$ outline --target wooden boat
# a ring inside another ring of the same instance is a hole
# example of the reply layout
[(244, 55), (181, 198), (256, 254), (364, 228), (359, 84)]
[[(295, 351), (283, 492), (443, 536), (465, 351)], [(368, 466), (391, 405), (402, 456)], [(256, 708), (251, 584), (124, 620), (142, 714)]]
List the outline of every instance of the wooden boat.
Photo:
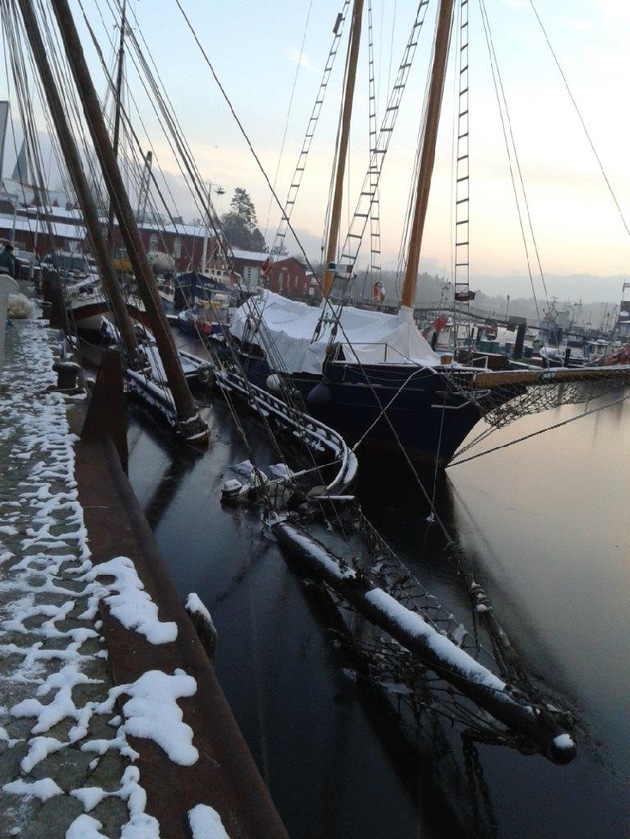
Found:
[(227, 326), (229, 310), (229, 297), (225, 297), (222, 292), (215, 292), (209, 300), (203, 300), (179, 312), (177, 316), (177, 326), (181, 331), (202, 339), (211, 337), (222, 332), (223, 328)]
[[(303, 528), (310, 523), (308, 512), (301, 512), (297, 522), (265, 497), (269, 524), (280, 542), (300, 554), (317, 578), (364, 614), (379, 628), (390, 634), (395, 647), (404, 647), (419, 659), (418, 670), (433, 669), (475, 703), (481, 705), (504, 726), (515, 731), (518, 746), (542, 751), (553, 761), (565, 763), (576, 754), (572, 738), (563, 729), (554, 710), (528, 698), (507, 681), (480, 666), (461, 648), (465, 632), (457, 625), (444, 632), (429, 625), (424, 609), (407, 590), (395, 599), (390, 591), (402, 591), (403, 582), (409, 583), (410, 574), (392, 572), (392, 557), (372, 532), (370, 547), (375, 548), (364, 562), (350, 554), (344, 560)], [(372, 390), (378, 386), (377, 376), (391, 368), (422, 373), (430, 383), (429, 398), (444, 405), (450, 394), (436, 391), (437, 382), (445, 384), (458, 380), (471, 405), (485, 398), (486, 386), (476, 377), (493, 375), (477, 368), (454, 368), (449, 379), (434, 370), (429, 355), (422, 364), (407, 365), (387, 358), (380, 363), (364, 359), (365, 364), (324, 353), (324, 361), (343, 371), (366, 366), (374, 371), (368, 382)], [(217, 362), (217, 382), (227, 390), (239, 390), (267, 422), (278, 413), (293, 417), (293, 435), (304, 434), (306, 422), (301, 412), (293, 412), (285, 402), (253, 388), (246, 377), (235, 377), (231, 370)], [(340, 480), (326, 484), (321, 493), (314, 493), (303, 502), (325, 508), (352, 501), (342, 495), (356, 469), (356, 456), (345, 447)], [(425, 348), (409, 324), (410, 306), (393, 321), (369, 318), (368, 330), (379, 324), (387, 347), (396, 339), (407, 340), (407, 358), (410, 346)], [(117, 189), (113, 190), (121, 225), (125, 227), (136, 275), (142, 277), (145, 269), (132, 224), (127, 224), (127, 209)], [(73, 64), (91, 126), (98, 126), (95, 95), (79, 64)], [(106, 142), (95, 129), (95, 141), (107, 166), (108, 178), (117, 188), (118, 180)], [(147, 376), (145, 371), (130, 369), (127, 374), (141, 389), (154, 390), (154, 376)], [(493, 386), (505, 388), (500, 397), (503, 402), (531, 381), (525, 378), (517, 387), (510, 378)], [(69, 56), (82, 54), (71, 26), (63, 31)], [(153, 287), (148, 282), (143, 299), (148, 312), (154, 315), (156, 299)], [(43, 44), (34, 36), (32, 40), (41, 63), (42, 75), (47, 75)], [(192, 426), (195, 416), (185, 416), (186, 405), (176, 411), (182, 426)], [(165, 377), (175, 393), (168, 367), (173, 358), (161, 353)], [(51, 98), (58, 125), (63, 133), (64, 122), (53, 92)], [(323, 441), (321, 424), (308, 429), (317, 444)], [(356, 354), (360, 341), (347, 342), (348, 353)], [(26, 20), (29, 14), (28, 0), (19, 0)], [(86, 190), (79, 173), (75, 173), (78, 192)], [(86, 215), (93, 221), (93, 208), (86, 196)], [(104, 279), (108, 278), (108, 261), (103, 255)], [(267, 485), (263, 480), (255, 485), (265, 495)], [(96, 228), (93, 235), (99, 248), (103, 243)], [(163, 334), (158, 328), (155, 335), (159, 349)], [(155, 387), (156, 401), (161, 401), (163, 392)], [(450, 395), (454, 402), (460, 393), (453, 390)], [(351, 383), (353, 390), (360, 391), (359, 382)], [(127, 330), (125, 318), (121, 320), (121, 330)], [(129, 358), (133, 359), (133, 343), (129, 346)], [(65, 137), (70, 154), (72, 146), (69, 137)], [(329, 531), (328, 521), (323, 521), (323, 531)], [(266, 379), (268, 390), (277, 385)], [(306, 342), (305, 355), (314, 342)], [(452, 366), (440, 358), (441, 367)], [(329, 327), (319, 322), (319, 331)], [(130, 336), (122, 334), (125, 345)], [(535, 373), (521, 370), (527, 377)], [(465, 404), (454, 407), (461, 412)], [(422, 386), (413, 391), (422, 394)], [(361, 538), (369, 541), (363, 532)]]
[[(483, 417), (491, 423), (554, 405), (591, 398), (595, 386), (610, 387), (610, 379), (600, 379), (597, 368), (582, 368), (569, 373), (563, 369), (563, 381), (575, 383), (575, 388), (560, 390), (556, 381), (533, 367), (526, 374), (524, 362), (499, 357), (501, 370), (478, 370), (490, 367), (488, 356), (472, 347), (456, 356), (435, 352), (414, 324), (413, 309), (453, 21), (453, 0), (444, 0), (440, 4), (424, 129), (421, 134), (420, 159), (400, 310), (395, 314), (357, 309), (346, 302), (345, 290), (353, 272), (358, 249), (352, 229), (338, 259), (341, 198), (363, 3), (359, 0), (354, 5), (348, 51), (348, 70), (341, 111), (338, 153), (322, 282), (324, 299), (320, 310), (290, 302), (266, 290), (244, 302), (229, 325), (247, 374), (257, 386), (280, 390), (279, 381), (286, 378), (285, 391), (298, 390), (309, 412), (343, 433), (351, 443), (403, 452), (407, 459), (447, 465), (466, 437)], [(374, 168), (380, 169), (373, 156), (355, 216), (362, 223), (376, 194)], [(462, 303), (473, 298), (466, 282), (455, 281), (455, 299)], [(456, 248), (461, 252), (466, 246), (467, 219), (458, 225)], [(627, 368), (617, 367), (615, 384), (630, 384)], [(466, 106), (465, 91), (459, 91), (463, 110)], [(539, 399), (540, 388), (548, 389), (545, 399)], [(380, 135), (376, 148), (384, 156)], [(458, 206), (467, 206), (467, 198), (461, 198)], [(391, 125), (384, 125), (382, 131), (391, 132)]]
[(210, 272), (188, 272), (180, 275), (174, 279), (176, 289), (180, 289), (183, 297), (188, 292), (191, 302), (178, 312), (176, 324), (181, 331), (202, 339), (221, 333), (227, 326), (231, 312), (236, 302), (236, 296), (229, 285), (228, 272), (219, 270)]
[(65, 161), (80, 203), (108, 300), (121, 336), (126, 368), (136, 389), (146, 393), (149, 400), (162, 414), (176, 435), (194, 445), (207, 445), (209, 434), (206, 423), (202, 420), (189, 389), (159, 297), (151, 268), (140, 238), (136, 220), (121, 176), (112, 142), (107, 132), (100, 103), (86, 64), (79, 36), (70, 12), (60, 13), (58, 20), (67, 59), (82, 103), (87, 124), (102, 167), (104, 178), (134, 272), (140, 295), (152, 327), (168, 387), (160, 387), (160, 400), (152, 400), (153, 392), (158, 386), (151, 379), (151, 367), (141, 353), (95, 204), (54, 78), (49, 58), (34, 11), (30, 4), (20, 2), (20, 10)]
[[(104, 318), (111, 318), (110, 305), (103, 291), (100, 278), (95, 277), (64, 284), (63, 291), (68, 317), (71, 324), (79, 333), (94, 333), (103, 334), (104, 327), (103, 322)], [(150, 328), (150, 322), (143, 303), (138, 294), (126, 295), (126, 304), (129, 315), (134, 321)]]

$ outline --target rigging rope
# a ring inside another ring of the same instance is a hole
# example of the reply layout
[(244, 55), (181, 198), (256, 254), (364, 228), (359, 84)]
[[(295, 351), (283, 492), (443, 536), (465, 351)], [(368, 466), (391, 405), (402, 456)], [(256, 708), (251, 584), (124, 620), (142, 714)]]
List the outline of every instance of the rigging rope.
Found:
[[(410, 653), (382, 632), (357, 619), (357, 612), (340, 594), (324, 585), (324, 589), (335, 605), (344, 624), (339, 636), (341, 641), (353, 653), (361, 658), (364, 669), (361, 674), (369, 682), (390, 691), (392, 700), (406, 703), (416, 719), (423, 710), (469, 727), (469, 731), (478, 741), (508, 745), (521, 750), (527, 746), (519, 735), (513, 735), (485, 713), (469, 703), (451, 686), (443, 684), (439, 665), (429, 670)], [(367, 576), (378, 586), (388, 591), (405, 607), (421, 614), (425, 620), (480, 661), (499, 668), (500, 672), (507, 674), (509, 684), (517, 689), (516, 699), (567, 726), (572, 724), (571, 715), (545, 699), (541, 691), (533, 685), (519, 659), (496, 623), (487, 622), (484, 627), (491, 642), (492, 652), (486, 648), (458, 622), (454, 615), (441, 607), (436, 598), (426, 592), (418, 580), (400, 560), (360, 511), (352, 512), (356, 516), (359, 535), (368, 549), (366, 556), (352, 551), (350, 567)]]
[[(411, 600), (421, 596), (426, 600), (428, 596), (426, 592), (421, 595), (418, 593), (414, 583), (410, 579), (409, 575), (397, 570), (397, 576), (391, 580), (395, 587)], [(453, 713), (457, 713), (460, 719), (470, 719), (470, 715), (465, 707), (461, 705), (454, 698), (453, 703), (454, 710)], [(459, 627), (452, 614), (448, 614), (448, 616), (438, 619), (446, 622), (452, 628), (458, 631)], [(76, 108), (76, 95), (72, 100), (75, 107), (74, 119), (77, 119), (79, 111)], [(165, 109), (169, 103), (165, 101), (160, 107)], [(189, 165), (189, 174), (193, 175), (193, 166)], [(372, 538), (375, 542), (377, 534), (374, 533)], [(385, 566), (387, 557), (381, 560)], [(177, 128), (176, 124), (172, 123), (171, 128)], [(473, 641), (476, 650), (479, 645)], [(84, 133), (84, 144), (87, 146)], [(61, 74), (63, 68), (58, 68)], [(430, 608), (437, 608), (434, 604)], [(77, 124), (81, 124), (80, 119)], [(366, 529), (368, 525), (363, 525)], [(446, 693), (451, 693), (448, 689)]]
[[(519, 220), (519, 224), (527, 263), (527, 268), (537, 313), (538, 320), (541, 321), (530, 261), (529, 249), (521, 204), (519, 197), (518, 186), (520, 186), (529, 233), (531, 238), (538, 267), (546, 299), (548, 305), (548, 293), (540, 259), (536, 238), (534, 234), (526, 191), (512, 127), (511, 120), (493, 41), (489, 20), (486, 9), (485, 0), (480, 0), (480, 9), (490, 61), (490, 64), (509, 165), (510, 175)], [(515, 169), (518, 176), (518, 184), (515, 175)]]
[[(296, 68), (286, 113), (285, 124), (273, 180), (274, 189), (277, 182), (278, 177), (283, 155), (292, 111), (293, 101), (297, 85), (298, 77), (302, 64), (302, 60), (312, 8), (313, 0), (310, 0), (306, 16), (301, 44), (296, 64)], [(268, 230), (271, 211), (274, 200), (270, 199), (267, 212), (267, 220), (265, 226), (265, 238)], [(275, 243), (271, 250), (271, 255), (276, 252)]]
[[(477, 440), (459, 451), (457, 460), (452, 461), (448, 464), (448, 468), (453, 467), (506, 448), (549, 431), (565, 426), (579, 419), (598, 412), (607, 408), (624, 402), (630, 399), (630, 394), (618, 399), (592, 409), (587, 410), (576, 416), (523, 436), (517, 439), (465, 458), (459, 456), (467, 451), (479, 441)], [(567, 404), (573, 404), (569, 402)]]
[(292, 176), (279, 226), (271, 250), (272, 255), (279, 254), (283, 246), (289, 221), (294, 208), (305, 170), (308, 156), (323, 105), (326, 92), (337, 54), (349, 5), (349, 0), (345, 0), (342, 10), (338, 15), (333, 31), (333, 39), (315, 100), (312, 108), (300, 153)]
[(530, 4), (542, 31), (552, 56), (559, 71), (569, 96), (581, 123), (586, 137), (592, 150), (600, 169), (602, 175), (616, 207), (625, 230), (630, 236), (630, 229), (624, 215), (621, 207), (607, 175), (600, 157), (596, 149), (576, 100), (570, 88), (566, 77), (559, 62), (538, 12), (534, 4), (534, 0), (530, 0)]

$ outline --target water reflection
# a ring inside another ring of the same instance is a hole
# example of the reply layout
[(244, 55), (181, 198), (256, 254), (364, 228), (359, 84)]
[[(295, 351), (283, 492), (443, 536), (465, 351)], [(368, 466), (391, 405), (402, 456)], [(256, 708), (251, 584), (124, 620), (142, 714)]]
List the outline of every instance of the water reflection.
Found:
[[(628, 541), (625, 510), (630, 477), (630, 445), (623, 431), (630, 415), (626, 402), (448, 471), (447, 476), (422, 475), (448, 534), (427, 519), (431, 508), (412, 476), (381, 461), (362, 463), (358, 492), (368, 517), (426, 585), (468, 620), (469, 602), (460, 573), (443, 551), (449, 536), (461, 541), (475, 574), (489, 591), (500, 619), (537, 678), (566, 702), (574, 703), (590, 739), (584, 738), (578, 760), (569, 767), (554, 767), (542, 758), (482, 744), (465, 751), (458, 731), (426, 714), (418, 721), (395, 696), (387, 697), (356, 676), (356, 662), (347, 659), (336, 632), (335, 616), (317, 588), (306, 583), (288, 566), (254, 512), (220, 506), (219, 490), (231, 467), (249, 454), (220, 404), (211, 404), (212, 444), (205, 456), (181, 463), (176, 453), (137, 416), (130, 428), (130, 475), (182, 597), (194, 590), (209, 607), (219, 631), (216, 671), (292, 839), (436, 836), (597, 837), (623, 836), (627, 822), (628, 743), (624, 700), (630, 678), (627, 650)], [(493, 436), (499, 445), (537, 431), (539, 418), (528, 418)], [(563, 408), (553, 412), (553, 422), (562, 422), (583, 409)], [(256, 455), (275, 460), (258, 434)]]

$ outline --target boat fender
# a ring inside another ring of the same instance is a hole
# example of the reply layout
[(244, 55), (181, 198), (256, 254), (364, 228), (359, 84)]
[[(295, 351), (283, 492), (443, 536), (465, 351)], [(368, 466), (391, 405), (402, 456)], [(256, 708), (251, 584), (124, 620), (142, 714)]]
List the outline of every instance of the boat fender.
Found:
[(205, 364), (200, 364), (196, 371), (196, 376), (198, 380), (201, 384), (210, 386), (214, 384), (214, 372), (210, 364), (204, 363)]
[(279, 376), (275, 373), (269, 375), (266, 380), (266, 386), (268, 390), (275, 393), (279, 393), (281, 390), (281, 380)]
[(560, 765), (565, 765), (571, 762), (575, 757), (577, 753), (577, 748), (575, 743), (569, 734), (565, 732), (559, 732), (553, 739), (547, 750), (547, 757), (554, 763)]
[(330, 389), (324, 383), (319, 383), (307, 394), (307, 404), (315, 406), (324, 406), (330, 403), (332, 396)]

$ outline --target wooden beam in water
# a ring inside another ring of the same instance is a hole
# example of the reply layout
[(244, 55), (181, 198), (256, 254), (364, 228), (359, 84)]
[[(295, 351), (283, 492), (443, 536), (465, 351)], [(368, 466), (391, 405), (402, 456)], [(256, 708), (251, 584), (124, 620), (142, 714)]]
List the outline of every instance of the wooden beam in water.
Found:
[(405, 648), (417, 655), (420, 661), (510, 730), (523, 736), (551, 761), (558, 764), (568, 764), (576, 755), (576, 747), (570, 735), (562, 729), (552, 717), (528, 701), (526, 696), (509, 686), (435, 629), (418, 613), (408, 609), (376, 584), (367, 576), (345, 565), (303, 527), (286, 521), (279, 521), (271, 529), (281, 545), (298, 559), (309, 575), (325, 583), (336, 591), (370, 621), (385, 631)]

